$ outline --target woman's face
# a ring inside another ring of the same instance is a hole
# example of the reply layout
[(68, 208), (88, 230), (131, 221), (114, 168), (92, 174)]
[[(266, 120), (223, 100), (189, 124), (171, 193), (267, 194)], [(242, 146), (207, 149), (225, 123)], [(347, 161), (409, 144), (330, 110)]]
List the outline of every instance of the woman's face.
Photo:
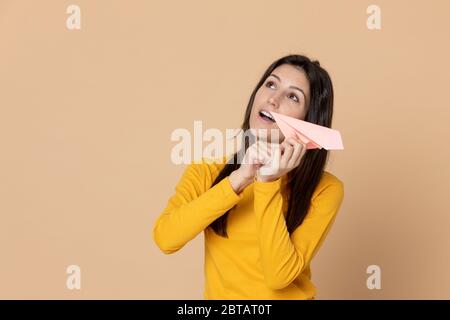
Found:
[[(264, 111), (273, 111), (285, 115), (299, 119), (304, 120), (310, 100), (310, 91), (309, 82), (303, 69), (287, 64), (283, 64), (274, 69), (272, 73), (268, 76), (263, 84), (256, 93), (249, 121), (250, 129), (267, 129), (267, 137), (270, 138), (270, 133), (271, 129), (279, 129), (275, 122), (269, 119), (263, 115)], [(280, 142), (285, 139), (280, 131), (279, 131)]]

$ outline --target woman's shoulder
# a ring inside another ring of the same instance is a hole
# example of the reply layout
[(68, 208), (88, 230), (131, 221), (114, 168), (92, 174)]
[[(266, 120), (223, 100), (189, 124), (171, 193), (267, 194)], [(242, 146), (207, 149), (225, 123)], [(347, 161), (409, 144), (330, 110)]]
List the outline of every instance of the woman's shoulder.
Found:
[(328, 171), (323, 171), (322, 177), (321, 178), (315, 191), (316, 196), (317, 195), (326, 189), (330, 190), (334, 190), (335, 193), (338, 193), (343, 195), (344, 189), (344, 185), (343, 181), (334, 174)]
[(330, 184), (343, 184), (343, 181), (335, 175), (332, 173), (328, 171), (323, 171), (322, 179), (323, 183)]
[(204, 182), (206, 186), (210, 185), (215, 179), (219, 174), (222, 169), (223, 169), (227, 162), (228, 157), (223, 157), (213, 158), (209, 158), (203, 157), (196, 161), (191, 162), (186, 169), (186, 172), (195, 172), (195, 176), (200, 180)]

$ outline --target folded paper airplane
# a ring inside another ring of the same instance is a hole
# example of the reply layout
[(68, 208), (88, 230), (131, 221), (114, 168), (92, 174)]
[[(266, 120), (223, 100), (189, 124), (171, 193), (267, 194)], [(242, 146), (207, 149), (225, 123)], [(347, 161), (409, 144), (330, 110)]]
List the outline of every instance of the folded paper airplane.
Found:
[(318, 125), (291, 117), (274, 112), (270, 112), (273, 116), (278, 126), (283, 134), (286, 138), (295, 137), (299, 139), (305, 144), (307, 149), (324, 148), (327, 150), (340, 150), (344, 149), (340, 133), (339, 131), (326, 127)]

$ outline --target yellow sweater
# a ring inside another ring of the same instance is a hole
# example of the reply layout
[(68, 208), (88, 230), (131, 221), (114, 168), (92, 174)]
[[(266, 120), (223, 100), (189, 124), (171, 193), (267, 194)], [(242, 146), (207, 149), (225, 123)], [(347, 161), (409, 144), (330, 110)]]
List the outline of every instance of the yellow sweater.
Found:
[[(286, 176), (272, 182), (253, 182), (239, 194), (235, 193), (227, 177), (213, 187), (211, 185), (225, 164), (204, 162), (188, 165), (166, 207), (156, 221), (153, 230), (153, 239), (163, 253), (170, 254), (177, 251), (203, 231), (205, 244), (205, 278), (204, 299), (315, 299), (316, 289), (311, 280), (310, 262), (322, 243), (331, 226), (343, 200), (344, 190), (342, 181), (330, 173), (325, 171), (312, 197), (311, 206), (302, 224), (289, 236), (285, 221), (287, 202), (284, 195)], [(227, 228), (228, 238), (219, 237), (211, 228), (204, 229), (211, 223), (235, 205), (228, 217)]]

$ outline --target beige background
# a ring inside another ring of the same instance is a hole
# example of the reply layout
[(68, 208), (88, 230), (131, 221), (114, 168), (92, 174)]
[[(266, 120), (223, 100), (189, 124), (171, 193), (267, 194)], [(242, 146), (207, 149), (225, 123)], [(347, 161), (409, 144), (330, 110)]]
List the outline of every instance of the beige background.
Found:
[[(163, 255), (150, 238), (153, 223), (166, 204), (184, 167), (170, 162), (171, 132), (178, 127), (193, 130), (193, 120), (203, 120), (204, 128), (234, 128), (240, 125), (248, 98), (267, 65), (288, 53), (304, 53), (318, 60), (331, 73), (335, 89), (335, 114), (332, 126), (342, 132), (345, 151), (333, 151), (327, 169), (345, 182), (345, 198), (338, 219), (311, 267), (319, 299), (444, 299), (450, 299), (450, 196), (449, 105), (448, 101), (450, 2), (446, 0), (422, 1), (315, 1), (110, 1), (0, 1), (0, 298), (117, 299), (203, 299), (203, 234), (173, 255)], [(381, 6), (382, 28), (379, 32), (366, 29), (367, 8), (371, 3)], [(66, 7), (72, 3), (81, 7), (81, 30), (70, 31), (66, 27)], [(374, 263), (382, 269), (382, 290), (368, 290), (366, 268)], [(81, 291), (66, 289), (67, 265), (81, 266)]]

